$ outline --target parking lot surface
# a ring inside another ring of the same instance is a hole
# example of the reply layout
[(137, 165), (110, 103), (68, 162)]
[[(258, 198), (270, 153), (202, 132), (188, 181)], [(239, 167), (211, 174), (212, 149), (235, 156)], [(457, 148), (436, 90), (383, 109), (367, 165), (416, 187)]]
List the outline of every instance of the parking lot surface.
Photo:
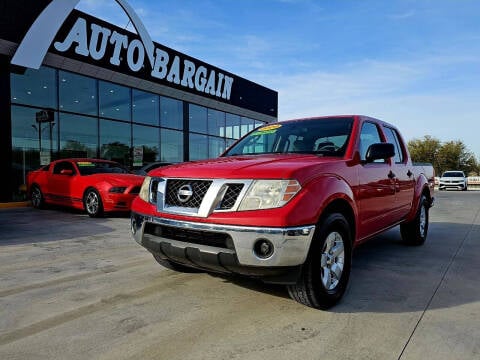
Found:
[(95, 219), (78, 212), (61, 209), (36, 210), (30, 207), (0, 210), (0, 359), (249, 359), (437, 359), (480, 359), (480, 192), (436, 191), (436, 204), (430, 213), (429, 235), (424, 247), (402, 246), (398, 227), (357, 248), (354, 253), (350, 284), (341, 303), (328, 311), (314, 310), (292, 301), (283, 287), (263, 284), (250, 279), (224, 277), (202, 273), (177, 273), (159, 266), (150, 254), (130, 238), (128, 216), (117, 216)]

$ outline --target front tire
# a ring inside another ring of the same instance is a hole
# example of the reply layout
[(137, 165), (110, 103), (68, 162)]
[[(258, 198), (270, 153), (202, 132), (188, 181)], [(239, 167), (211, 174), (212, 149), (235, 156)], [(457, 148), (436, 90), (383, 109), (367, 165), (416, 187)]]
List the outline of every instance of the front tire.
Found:
[(87, 213), (90, 217), (101, 217), (103, 214), (103, 203), (101, 198), (98, 192), (94, 189), (89, 189), (85, 192), (83, 200), (84, 204), (84, 208)]
[(39, 186), (37, 185), (33, 185), (31, 191), (30, 195), (32, 206), (37, 209), (40, 209), (44, 207), (44, 197), (42, 192)]
[(314, 236), (307, 260), (304, 265), (299, 279), (295, 285), (288, 285), (287, 287), (290, 297), (298, 302), (313, 308), (322, 309), (328, 309), (337, 303), (342, 297), (346, 289), (350, 275), (352, 258), (352, 237), (350, 225), (342, 214), (338, 213), (333, 213), (326, 216), (320, 225)]
[(420, 201), (416, 216), (412, 221), (400, 225), (401, 234), (403, 242), (409, 245), (417, 246), (422, 245), (425, 241), (427, 236), (429, 224), (429, 210), (430, 206), (428, 201), (425, 195), (422, 195)]

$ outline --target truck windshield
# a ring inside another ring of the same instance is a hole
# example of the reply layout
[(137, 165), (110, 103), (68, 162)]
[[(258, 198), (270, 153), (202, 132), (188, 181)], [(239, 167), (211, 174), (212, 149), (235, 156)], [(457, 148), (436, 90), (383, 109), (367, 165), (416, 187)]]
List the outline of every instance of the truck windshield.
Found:
[(260, 127), (252, 131), (225, 152), (222, 156), (248, 155), (278, 153), (293, 153), (316, 154), (324, 156), (331, 156), (342, 157), (344, 156), (353, 125), (353, 118), (349, 117), (337, 117), (333, 118), (323, 118), (299, 120), (284, 122), (280, 122)]

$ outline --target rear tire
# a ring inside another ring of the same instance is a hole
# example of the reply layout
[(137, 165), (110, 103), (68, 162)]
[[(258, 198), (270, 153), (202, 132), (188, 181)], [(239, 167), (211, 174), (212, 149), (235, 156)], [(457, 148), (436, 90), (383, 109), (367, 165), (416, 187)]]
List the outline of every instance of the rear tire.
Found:
[(342, 214), (338, 213), (333, 213), (326, 216), (315, 233), (306, 262), (305, 262), (299, 279), (295, 285), (288, 285), (287, 287), (290, 297), (298, 302), (310, 307), (321, 309), (328, 309), (337, 303), (342, 297), (346, 289), (350, 275), (352, 258), (352, 237), (350, 225)]
[(103, 203), (101, 198), (98, 192), (94, 189), (87, 189), (87, 190), (84, 195), (83, 201), (85, 210), (90, 217), (99, 217), (103, 216)]
[(403, 242), (408, 245), (418, 246), (423, 245), (425, 241), (428, 233), (429, 219), (429, 203), (425, 195), (422, 195), (420, 201), (416, 216), (412, 221), (400, 225), (401, 234)]
[(42, 192), (39, 186), (37, 185), (33, 185), (31, 189), (30, 195), (32, 206), (37, 209), (40, 209), (44, 207), (44, 197)]

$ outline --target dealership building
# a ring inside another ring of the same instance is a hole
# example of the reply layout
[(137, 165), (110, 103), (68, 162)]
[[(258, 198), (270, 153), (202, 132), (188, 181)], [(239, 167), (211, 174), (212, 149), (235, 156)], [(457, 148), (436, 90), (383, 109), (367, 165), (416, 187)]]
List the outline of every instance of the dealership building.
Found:
[(0, 202), (25, 200), (24, 186), (26, 173), (56, 159), (71, 157), (90, 157), (114, 160), (130, 167), (139, 167), (154, 160), (172, 163), (215, 157), (242, 135), (262, 124), (277, 121), (278, 107), (278, 92), (152, 41), (139, 17), (125, 0), (113, 0), (127, 15), (136, 32), (132, 32), (75, 9), (79, 0), (18, 0), (3, 2), (0, 8), (0, 164), (4, 174), (9, 174), (9, 186), (0, 187)]

